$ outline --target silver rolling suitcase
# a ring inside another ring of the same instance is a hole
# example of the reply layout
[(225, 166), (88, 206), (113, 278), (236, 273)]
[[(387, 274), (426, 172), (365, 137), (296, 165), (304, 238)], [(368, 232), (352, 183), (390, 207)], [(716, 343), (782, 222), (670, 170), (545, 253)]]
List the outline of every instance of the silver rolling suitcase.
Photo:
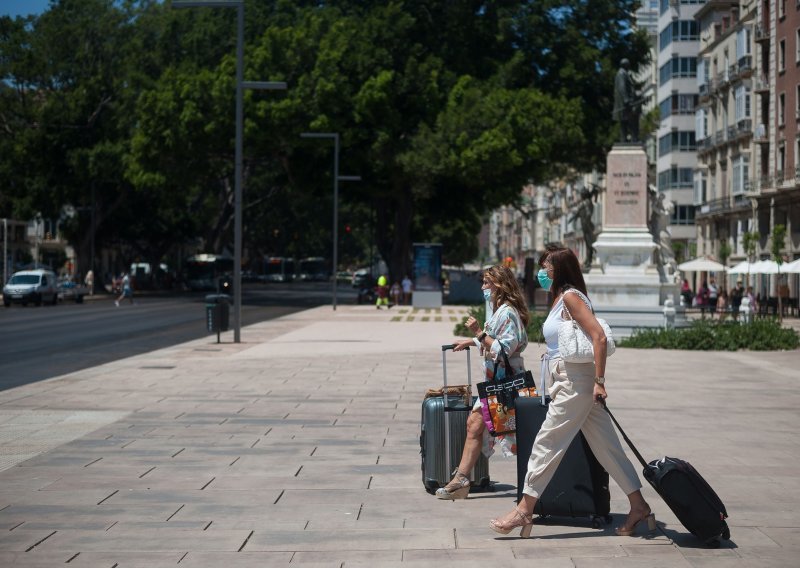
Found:
[[(467, 359), (467, 389), (466, 400), (461, 396), (448, 396), (448, 387), (446, 361), (446, 352), (453, 349), (454, 345), (442, 345), (443, 382), (443, 396), (433, 396), (425, 399), (422, 405), (420, 442), (422, 481), (427, 491), (432, 494), (451, 480), (453, 472), (460, 462), (466, 438), (466, 422), (472, 408), (471, 383), (471, 368), (470, 349), (466, 349)], [(488, 460), (482, 453), (470, 475), (473, 487), (489, 488), (490, 484)]]

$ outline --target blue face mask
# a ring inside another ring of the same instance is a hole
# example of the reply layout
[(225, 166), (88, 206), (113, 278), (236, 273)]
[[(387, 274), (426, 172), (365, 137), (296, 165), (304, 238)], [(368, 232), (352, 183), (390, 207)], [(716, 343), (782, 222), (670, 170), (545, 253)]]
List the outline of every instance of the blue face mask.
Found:
[(539, 283), (544, 290), (549, 291), (554, 281), (547, 275), (547, 271), (544, 269), (540, 269), (537, 274), (537, 278)]
[(486, 301), (490, 301), (491, 297), (491, 289), (487, 289), (489, 288), (482, 290), (484, 298)]

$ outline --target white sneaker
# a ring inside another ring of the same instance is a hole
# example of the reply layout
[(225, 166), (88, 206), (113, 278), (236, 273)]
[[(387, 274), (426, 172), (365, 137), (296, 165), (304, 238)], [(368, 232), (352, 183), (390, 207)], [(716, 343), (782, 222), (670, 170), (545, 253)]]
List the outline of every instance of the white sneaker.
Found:
[(115, 300), (115, 302), (114, 302), (116, 307), (119, 307), (119, 301)]

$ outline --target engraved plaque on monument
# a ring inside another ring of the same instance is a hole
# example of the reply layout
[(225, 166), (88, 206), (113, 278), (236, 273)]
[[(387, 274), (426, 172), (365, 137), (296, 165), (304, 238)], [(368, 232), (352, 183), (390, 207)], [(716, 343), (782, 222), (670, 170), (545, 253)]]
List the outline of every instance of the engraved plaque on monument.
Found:
[(647, 158), (640, 146), (624, 146), (616, 145), (609, 154), (607, 160), (607, 190), (604, 210), (603, 229), (647, 229)]
[(641, 145), (625, 144), (615, 144), (607, 158), (607, 179), (603, 211), (603, 227), (594, 245), (597, 255), (597, 261), (586, 276), (586, 282), (593, 300), (600, 307), (649, 309), (658, 307), (663, 300), (662, 287), (656, 270), (652, 263), (653, 252), (657, 246), (648, 228), (647, 157)]

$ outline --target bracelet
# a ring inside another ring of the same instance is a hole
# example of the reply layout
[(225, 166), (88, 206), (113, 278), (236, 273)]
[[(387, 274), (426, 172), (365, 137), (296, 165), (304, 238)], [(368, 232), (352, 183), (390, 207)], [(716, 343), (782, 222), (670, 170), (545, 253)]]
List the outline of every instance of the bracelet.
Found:
[(484, 331), (478, 336), (478, 340), (479, 342), (483, 342), (487, 335), (488, 334)]

